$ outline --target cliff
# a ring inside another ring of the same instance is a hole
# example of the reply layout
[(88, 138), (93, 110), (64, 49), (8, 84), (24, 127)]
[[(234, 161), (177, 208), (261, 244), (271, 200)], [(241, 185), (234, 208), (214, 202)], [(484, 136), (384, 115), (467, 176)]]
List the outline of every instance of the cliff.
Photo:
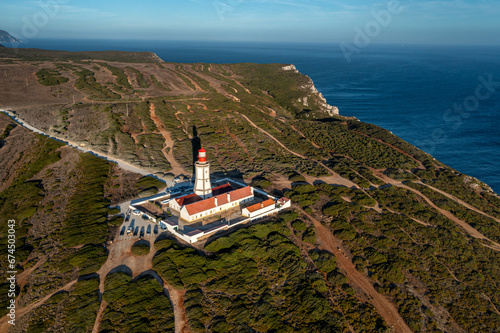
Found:
[[(307, 96), (301, 97), (297, 99), (298, 104), (302, 105), (304, 110), (310, 110), (311, 108), (315, 108), (326, 115), (330, 117), (337, 115), (339, 115), (339, 109), (335, 106), (329, 105), (323, 95), (317, 89), (314, 84), (313, 80), (308, 76), (304, 75), (308, 80), (308, 82), (300, 86), (300, 88), (309, 93)], [(281, 68), (286, 71), (291, 71), (300, 74), (300, 73), (292, 63)], [(306, 112), (306, 117), (310, 117), (310, 114)]]
[(11, 35), (6, 31), (2, 30), (0, 30), (0, 44), (5, 43), (21, 43), (22, 41), (16, 38)]

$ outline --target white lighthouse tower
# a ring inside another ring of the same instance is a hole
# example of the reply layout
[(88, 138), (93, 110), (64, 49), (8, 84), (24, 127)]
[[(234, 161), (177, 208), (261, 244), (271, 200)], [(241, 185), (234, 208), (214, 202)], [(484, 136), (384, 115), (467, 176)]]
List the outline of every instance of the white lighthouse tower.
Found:
[(195, 176), (194, 193), (205, 199), (212, 196), (212, 189), (210, 179), (210, 164), (206, 160), (206, 151), (202, 147), (198, 152), (198, 160), (195, 164)]

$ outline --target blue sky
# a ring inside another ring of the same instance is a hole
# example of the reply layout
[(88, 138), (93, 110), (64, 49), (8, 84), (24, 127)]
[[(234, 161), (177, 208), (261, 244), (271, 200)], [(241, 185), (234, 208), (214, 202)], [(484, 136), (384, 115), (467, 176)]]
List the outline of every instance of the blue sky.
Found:
[(85, 1), (69, 0), (0, 0), (0, 29), (7, 30), (20, 39), (49, 38), (120, 39), (250, 41), (344, 42), (352, 42), (359, 31), (365, 32), (371, 27), (373, 42), (385, 43), (500, 44), (500, 0), (445, 0), (423, 1), (401, 0), (394, 8), (399, 9), (385, 17), (384, 25), (375, 22), (374, 13), (387, 12), (390, 1), (375, 2), (360, 0), (345, 1), (327, 0), (187, 0), (180, 1), (166, 0), (144, 0), (140, 1), (120, 0), (89, 0)]

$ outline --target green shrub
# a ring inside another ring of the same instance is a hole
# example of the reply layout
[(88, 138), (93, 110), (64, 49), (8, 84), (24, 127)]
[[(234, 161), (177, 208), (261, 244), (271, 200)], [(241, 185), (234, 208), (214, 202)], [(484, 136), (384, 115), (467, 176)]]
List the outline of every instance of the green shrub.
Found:
[(111, 218), (108, 223), (109, 223), (110, 226), (119, 226), (123, 224), (124, 220), (123, 216), (115, 216)]
[(156, 241), (154, 244), (155, 249), (158, 251), (172, 247), (177, 244), (174, 240), (168, 239), (163, 239)]
[(66, 78), (61, 76), (60, 72), (56, 70), (46, 69), (41, 69), (36, 73), (38, 80), (39, 83), (46, 86), (50, 86), (59, 85), (63, 83), (65, 83), (69, 81), (70, 80)]
[[(70, 265), (79, 269), (79, 274), (84, 275), (96, 272), (104, 264), (107, 259), (107, 252), (105, 248), (101, 245), (93, 245), (89, 244), (84, 246), (75, 253), (71, 255), (68, 259)], [(65, 263), (63, 261), (63, 266)]]
[(101, 320), (100, 330), (104, 332), (174, 332), (174, 319), (173, 310), (169, 299), (165, 294), (161, 285), (152, 275), (143, 275), (134, 280), (126, 274), (121, 272), (117, 272), (107, 276), (105, 280), (105, 290), (102, 298), (109, 303)]
[(291, 224), (294, 229), (298, 231), (303, 231), (307, 229), (306, 223), (301, 220), (296, 220), (291, 223)]
[(305, 177), (299, 174), (295, 173), (296, 174), (293, 174), (289, 176), (289, 180), (293, 182), (304, 182), (306, 181)]
[(294, 211), (288, 211), (279, 214), (280, 219), (285, 223), (287, 223), (294, 220), (298, 217), (298, 213)]
[(263, 189), (267, 188), (271, 186), (272, 186), (272, 182), (266, 179), (260, 179), (252, 181), (251, 186), (255, 187), (259, 187)]
[(306, 242), (314, 245), (316, 242), (316, 235), (315, 228), (312, 226), (305, 231), (302, 238), (304, 242)]
[(133, 245), (131, 249), (132, 254), (133, 254), (137, 256), (143, 256), (148, 254), (150, 250), (150, 246), (141, 242), (138, 242)]
[(319, 280), (316, 280), (312, 283), (312, 287), (316, 290), (321, 293), (325, 293), (328, 292), (329, 289), (328, 288), (324, 281), (321, 279), (317, 279)]
[(146, 189), (155, 188), (158, 190), (166, 187), (166, 184), (162, 181), (157, 179), (157, 178), (150, 176), (145, 176), (140, 178), (137, 182), (135, 186), (140, 189)]
[(158, 193), (158, 189), (154, 187), (152, 188), (145, 189), (140, 192), (138, 196), (142, 198), (152, 196), (157, 194)]
[(110, 215), (116, 215), (120, 213), (120, 211), (119, 207), (112, 207), (114, 208), (109, 208), (108, 213)]
[(292, 190), (296, 192), (304, 194), (304, 193), (308, 193), (315, 192), (316, 190), (315, 186), (310, 184), (297, 184), (292, 187)]

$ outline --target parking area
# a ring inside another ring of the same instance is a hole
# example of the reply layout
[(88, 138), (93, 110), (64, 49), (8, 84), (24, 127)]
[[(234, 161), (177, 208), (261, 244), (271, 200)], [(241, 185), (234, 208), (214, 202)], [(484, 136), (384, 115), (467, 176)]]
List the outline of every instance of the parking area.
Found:
[(159, 234), (160, 230), (158, 224), (154, 223), (155, 222), (149, 220), (146, 215), (141, 214), (137, 215), (130, 210), (128, 210), (125, 216), (125, 220), (120, 229), (118, 240), (122, 240), (134, 238), (146, 238), (155, 237)]
[[(175, 186), (168, 189), (164, 192), (149, 198), (143, 198), (125, 202), (120, 204), (120, 211), (124, 212), (125, 220), (124, 222), (120, 227), (117, 240), (125, 240), (133, 238), (139, 239), (143, 238), (145, 239), (158, 236), (162, 232), (167, 230), (165, 226), (162, 227), (158, 224), (149, 219), (147, 213), (151, 217), (160, 215), (155, 206), (156, 201), (160, 204), (164, 205), (172, 199), (192, 192), (192, 187), (188, 182), (180, 184), (175, 184)], [(131, 209), (131, 205), (136, 208), (137, 209)], [(160, 198), (157, 200), (154, 198)]]

